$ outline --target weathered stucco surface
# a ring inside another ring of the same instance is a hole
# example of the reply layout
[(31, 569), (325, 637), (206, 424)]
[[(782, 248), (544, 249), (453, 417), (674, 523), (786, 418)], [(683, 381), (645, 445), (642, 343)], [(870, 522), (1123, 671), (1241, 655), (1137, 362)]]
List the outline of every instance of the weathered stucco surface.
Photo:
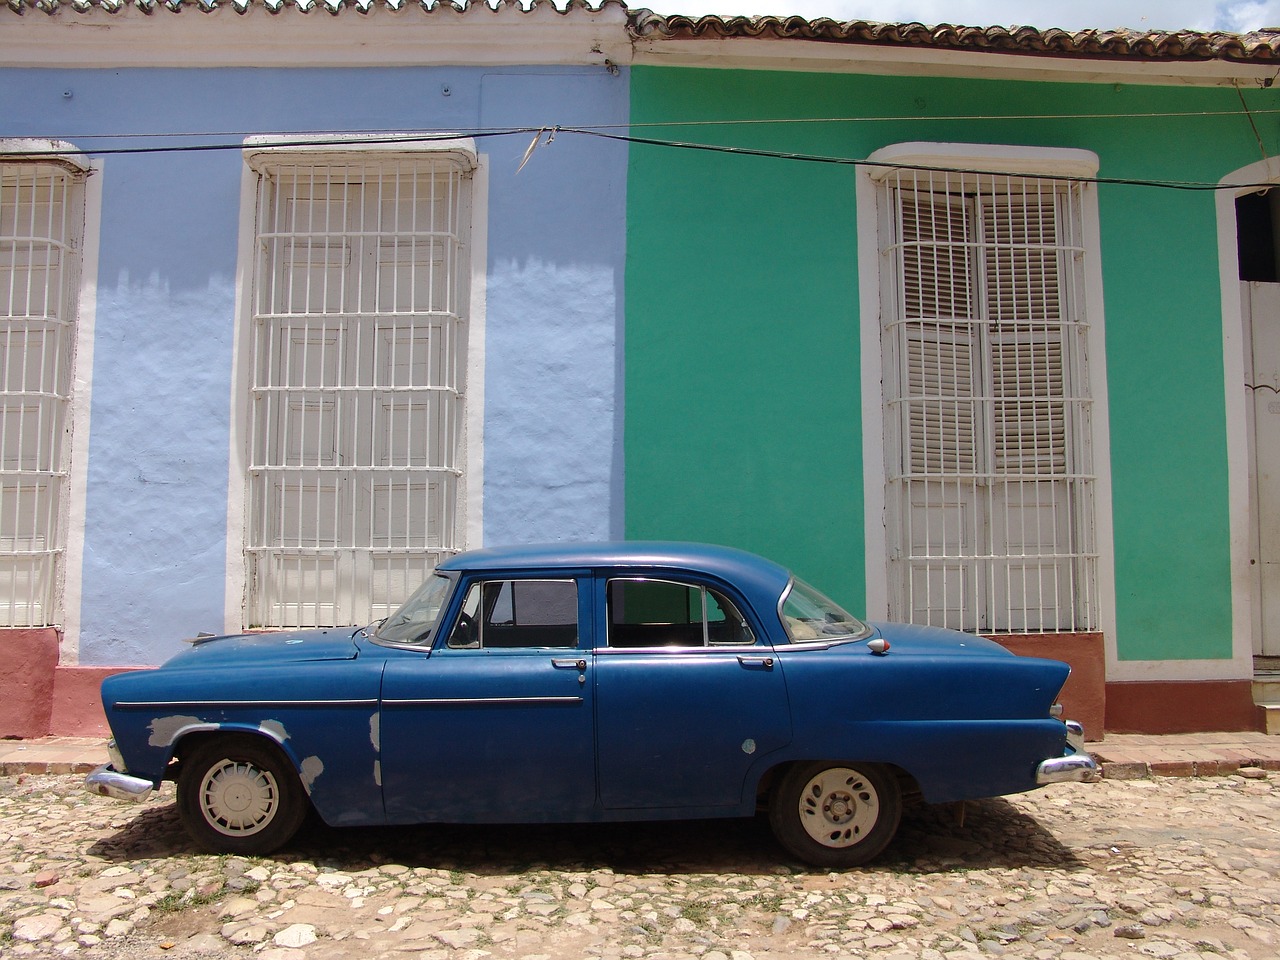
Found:
[[(83, 664), (155, 664), (177, 651), (182, 637), (223, 630), (227, 571), (228, 457), (235, 430), (231, 411), (242, 157), (239, 150), (108, 156), (104, 159), (95, 345), (92, 388), (85, 530), (83, 570), (69, 572), (67, 601), (81, 604), (78, 661)], [(488, 543), (606, 537), (621, 531), (619, 332), (621, 324), (626, 149), (618, 144), (562, 137), (515, 173), (531, 134), (477, 138), (489, 185), (473, 206), (488, 238), (485, 318), (483, 540)], [(447, 69), (0, 70), (8, 95), (0, 136), (56, 137), (91, 149), (239, 141), (246, 135), (326, 130), (451, 130), (465, 134), (486, 127), (626, 122), (629, 78), (599, 68)], [(158, 133), (191, 135), (140, 141), (123, 135)]]

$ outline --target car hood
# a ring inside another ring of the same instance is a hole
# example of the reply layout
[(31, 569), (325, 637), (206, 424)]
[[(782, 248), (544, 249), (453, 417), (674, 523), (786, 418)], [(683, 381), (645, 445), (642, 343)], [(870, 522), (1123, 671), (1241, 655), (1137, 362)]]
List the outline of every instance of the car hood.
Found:
[(258, 665), (354, 659), (359, 654), (355, 638), (359, 628), (339, 627), (308, 630), (265, 633), (250, 633), (196, 639), (190, 648), (172, 657), (164, 666), (178, 668), (204, 668), (217, 666)]
[(944, 628), (900, 623), (875, 622), (869, 624), (877, 634), (887, 640), (890, 645), (891, 655), (935, 655), (989, 657), (1009, 657), (1014, 655), (994, 641), (978, 636)]

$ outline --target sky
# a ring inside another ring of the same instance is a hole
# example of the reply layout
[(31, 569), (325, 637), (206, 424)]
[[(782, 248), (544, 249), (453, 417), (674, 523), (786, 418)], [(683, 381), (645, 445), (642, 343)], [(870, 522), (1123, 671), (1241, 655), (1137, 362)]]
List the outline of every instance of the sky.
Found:
[(809, 19), (828, 17), (839, 21), (860, 20), (901, 23), (914, 22), (977, 26), (1031, 26), (1043, 29), (1054, 27), (1075, 31), (1090, 28), (1108, 29), (1122, 27), (1139, 30), (1181, 30), (1246, 32), (1266, 26), (1280, 27), (1280, 0), (1134, 0), (627, 0), (631, 8), (647, 7), (661, 14), (775, 15), (780, 16), (799, 15)]

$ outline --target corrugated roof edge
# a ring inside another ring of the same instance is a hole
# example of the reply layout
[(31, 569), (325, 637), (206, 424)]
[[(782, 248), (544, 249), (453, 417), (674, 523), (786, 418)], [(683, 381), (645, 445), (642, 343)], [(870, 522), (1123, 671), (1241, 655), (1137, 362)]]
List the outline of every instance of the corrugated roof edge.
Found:
[(1073, 58), (1222, 61), (1265, 63), (1280, 61), (1280, 28), (1268, 28), (1244, 34), (1161, 31), (1142, 32), (1127, 29), (1070, 31), (1029, 27), (974, 27), (945, 24), (930, 26), (920, 23), (899, 24), (862, 21), (839, 22), (828, 18), (758, 16), (750, 17), (663, 15), (642, 8), (629, 11), (629, 27), (636, 38), (660, 36), (665, 39), (718, 39), (741, 38), (814, 41), (883, 46), (931, 47), (936, 49), (1046, 55)]

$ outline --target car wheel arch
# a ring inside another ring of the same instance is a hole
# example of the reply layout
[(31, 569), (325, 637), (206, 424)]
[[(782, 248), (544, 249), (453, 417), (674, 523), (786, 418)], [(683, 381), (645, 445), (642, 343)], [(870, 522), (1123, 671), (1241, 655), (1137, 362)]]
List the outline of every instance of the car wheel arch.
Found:
[(251, 737), (271, 744), (282, 756), (297, 774), (301, 775), (301, 761), (289, 747), (284, 737), (274, 730), (266, 729), (259, 725), (236, 723), (191, 725), (178, 733), (170, 747), (170, 756), (173, 768), (172, 775), (166, 773), (166, 779), (176, 780), (184, 757), (189, 756), (208, 742), (224, 737)]

